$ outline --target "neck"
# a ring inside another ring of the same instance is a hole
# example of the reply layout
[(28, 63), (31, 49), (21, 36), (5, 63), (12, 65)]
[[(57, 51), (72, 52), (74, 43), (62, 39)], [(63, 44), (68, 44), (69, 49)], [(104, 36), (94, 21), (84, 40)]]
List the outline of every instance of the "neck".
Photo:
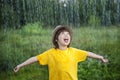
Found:
[(59, 49), (62, 50), (66, 50), (67, 48), (67, 46), (62, 47), (64, 46), (59, 46)]

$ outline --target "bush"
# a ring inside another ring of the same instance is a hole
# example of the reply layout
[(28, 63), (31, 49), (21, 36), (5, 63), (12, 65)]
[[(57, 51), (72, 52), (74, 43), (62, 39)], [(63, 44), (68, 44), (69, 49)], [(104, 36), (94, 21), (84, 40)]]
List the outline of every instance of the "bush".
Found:
[(37, 24), (39, 23), (36, 23), (32, 24), (28, 24), (22, 27), (22, 33), (25, 34), (30, 34), (28, 35), (33, 34), (42, 34), (42, 30), (43, 30), (41, 25)]
[(101, 22), (100, 18), (94, 15), (91, 15), (88, 21), (88, 23), (91, 27), (95, 27), (100, 26), (100, 22)]

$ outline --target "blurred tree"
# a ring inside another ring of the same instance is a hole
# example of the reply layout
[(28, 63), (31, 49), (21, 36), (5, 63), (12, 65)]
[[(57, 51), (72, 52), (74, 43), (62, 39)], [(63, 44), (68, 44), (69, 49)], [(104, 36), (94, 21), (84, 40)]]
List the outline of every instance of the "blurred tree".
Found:
[(100, 25), (111, 25), (120, 24), (120, 1), (118, 0), (1, 0), (1, 14), (0, 12), (1, 20), (1, 26), (3, 26), (3, 28), (9, 27), (18, 28), (28, 23), (40, 22), (41, 25), (48, 26), (54, 26), (60, 24), (68, 24), (76, 26), (83, 25), (89, 25), (90, 20), (91, 16), (94, 16), (96, 20), (98, 17), (100, 21)]

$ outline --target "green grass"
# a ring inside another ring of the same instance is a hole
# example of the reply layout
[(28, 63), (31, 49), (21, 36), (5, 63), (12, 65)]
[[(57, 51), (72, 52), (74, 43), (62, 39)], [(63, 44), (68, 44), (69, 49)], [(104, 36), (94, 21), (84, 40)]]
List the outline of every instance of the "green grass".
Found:
[[(51, 40), (52, 36), (52, 28), (42, 28), (39, 24), (35, 23), (37, 24), (29, 24), (23, 27), (21, 28), (23, 29), (14, 29), (0, 30), (0, 55), (1, 55), (0, 62), (0, 69), (1, 71), (0, 76), (0, 80), (48, 80), (48, 71), (46, 66), (41, 66), (37, 63), (27, 66), (23, 68), (16, 74), (14, 74), (13, 69), (16, 65), (24, 61), (29, 58), (29, 57), (38, 55), (38, 54), (43, 52), (52, 47), (53, 47)], [(120, 56), (119, 51), (120, 53), (119, 47), (120, 49), (119, 42), (120, 35), (118, 32), (120, 29), (120, 28), (113, 26), (112, 27), (90, 28), (91, 27), (72, 28), (73, 30), (73, 39), (71, 45), (73, 47), (79, 48), (84, 50), (91, 51), (97, 54), (100, 54), (104, 56), (109, 59), (109, 63), (107, 64), (105, 64), (97, 60), (88, 58), (85, 62), (80, 63), (78, 67), (78, 74), (79, 80), (116, 80), (120, 79), (120, 71), (119, 69), (120, 65), (119, 60), (120, 62)]]

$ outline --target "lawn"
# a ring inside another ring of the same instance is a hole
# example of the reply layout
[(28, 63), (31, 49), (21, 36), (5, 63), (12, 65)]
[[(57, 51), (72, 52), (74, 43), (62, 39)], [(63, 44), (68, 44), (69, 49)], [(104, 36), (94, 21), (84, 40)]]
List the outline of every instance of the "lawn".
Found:
[[(48, 80), (48, 71), (47, 66), (41, 66), (37, 63), (27, 66), (23, 68), (17, 73), (16, 74), (13, 72), (13, 68), (18, 64), (24, 61), (30, 57), (35, 56), (39, 54), (52, 47), (53, 47), (51, 39), (52, 39), (52, 32), (53, 28), (44, 28), (38, 24), (29, 24), (24, 26), (20, 29), (10, 29), (0, 30), (0, 56), (1, 54), (0, 63), (0, 80)], [(97, 54), (103, 55), (105, 57), (109, 59), (109, 63), (105, 64), (98, 60), (94, 59), (88, 58), (85, 62), (79, 63), (78, 68), (78, 76), (79, 80), (116, 80), (120, 79), (120, 71), (119, 69), (120, 65), (119, 60), (120, 62), (120, 53), (119, 55), (120, 49), (119, 51), (120, 47), (119, 40), (120, 36), (119, 32), (120, 28), (113, 26), (109, 27), (97, 27), (99, 28), (84, 27), (76, 28), (72, 27), (73, 33), (73, 37), (72, 41), (71, 46), (74, 47), (88, 51), (91, 51)]]

